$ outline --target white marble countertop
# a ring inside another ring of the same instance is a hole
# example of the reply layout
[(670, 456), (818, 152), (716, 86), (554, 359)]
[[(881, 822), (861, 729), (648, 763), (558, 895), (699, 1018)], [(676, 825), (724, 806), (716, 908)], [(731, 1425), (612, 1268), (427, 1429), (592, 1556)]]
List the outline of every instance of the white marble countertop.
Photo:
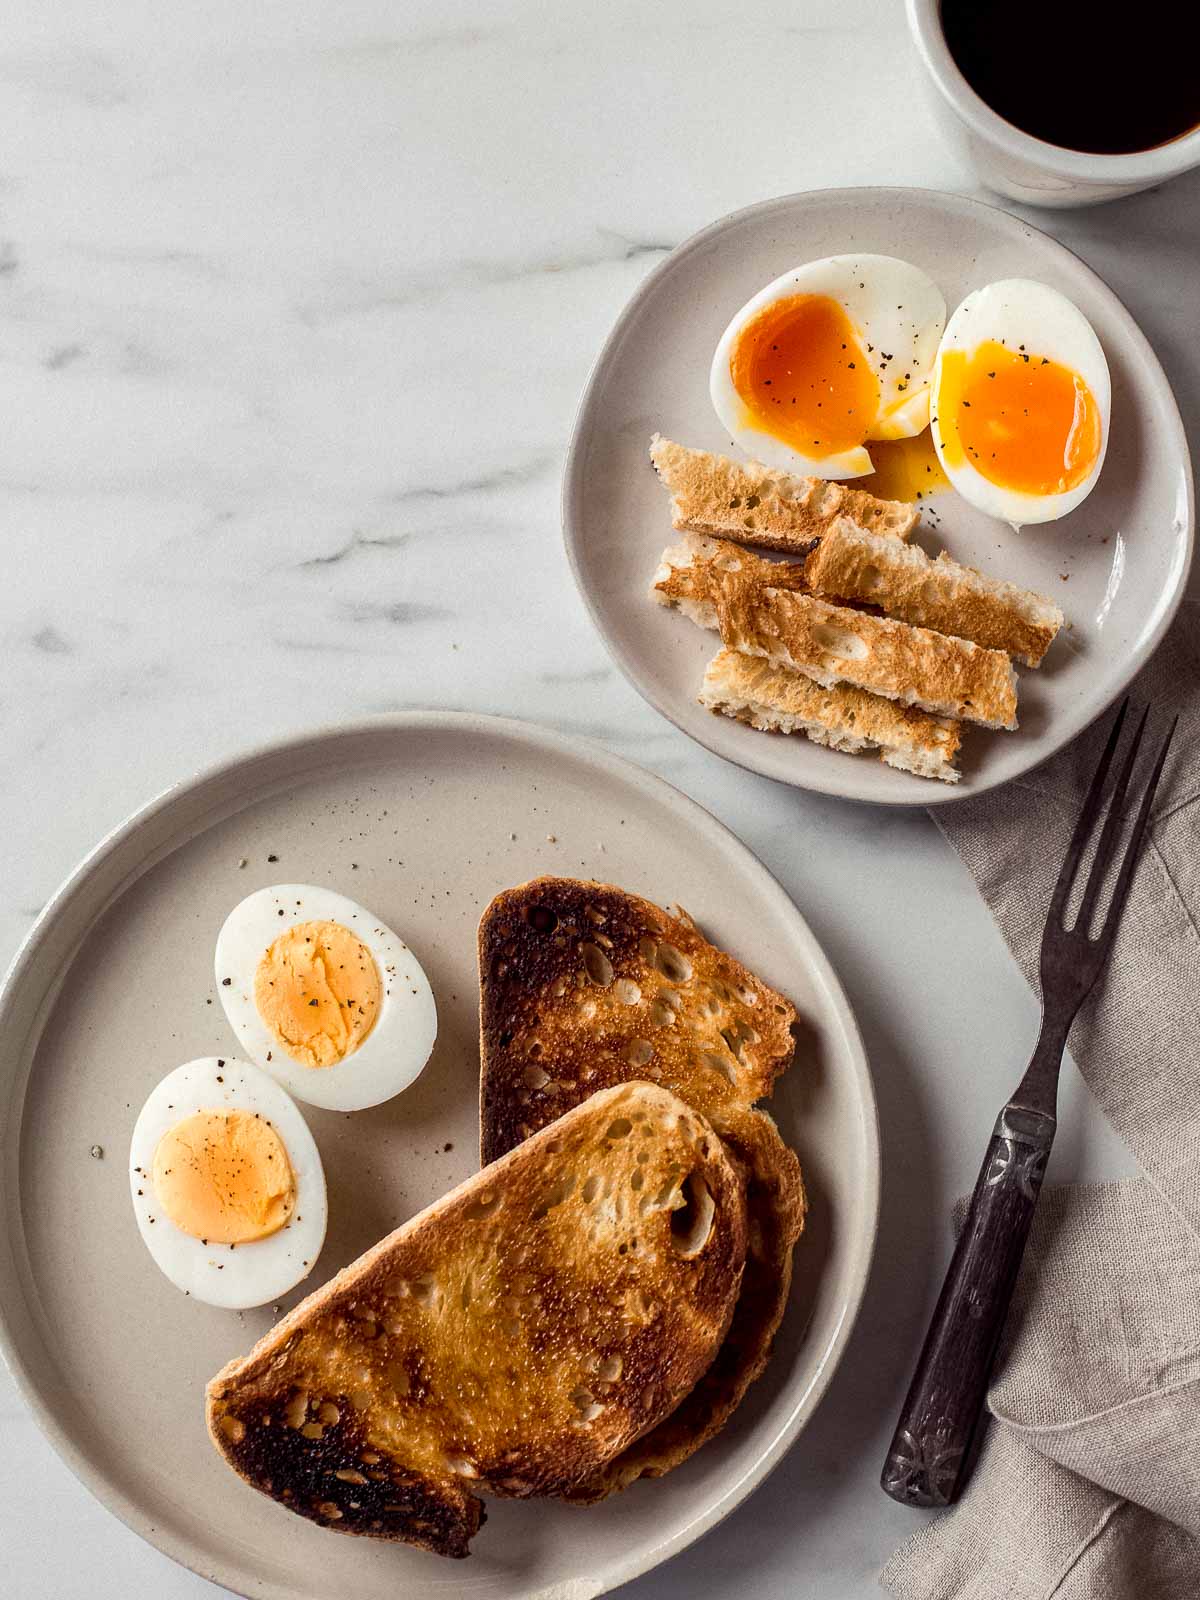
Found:
[[(4, 539), (0, 937), (6, 959), (60, 879), (97, 837), (168, 782), (258, 739), (362, 712), (425, 704), (516, 714), (590, 736), (655, 770), (727, 821), (785, 883), (827, 947), (857, 1008), (873, 1059), (883, 1122), (885, 1182), (878, 1264), (848, 1355), (811, 1428), (771, 1480), (718, 1531), (626, 1594), (859, 1597), (914, 1521), (876, 1489), (877, 1472), (947, 1248), (949, 1199), (971, 1183), (987, 1126), (1035, 1032), (1036, 1008), (965, 872), (922, 812), (884, 813), (791, 792), (720, 763), (658, 718), (611, 666), (572, 588), (558, 534), (558, 476), (580, 388), (604, 333), (634, 286), (669, 248), (716, 215), (781, 191), (889, 182), (978, 192), (940, 145), (922, 106), (899, 0), (681, 0), (584, 6), (576, 0), (268, 0), (255, 6), (15, 2), (0, 41), (0, 513)], [(0, 1372), (0, 1532), (6, 1596), (196, 1600), (219, 1591), (171, 1564), (105, 1513), (59, 1463)], [(1086, 257), (1126, 300), (1163, 358), (1189, 423), (1200, 416), (1200, 364), (1189, 332), (1200, 231), (1200, 174), (1105, 210), (1036, 218)], [(1070, 1073), (1057, 1175), (1116, 1173), (1127, 1160)]]

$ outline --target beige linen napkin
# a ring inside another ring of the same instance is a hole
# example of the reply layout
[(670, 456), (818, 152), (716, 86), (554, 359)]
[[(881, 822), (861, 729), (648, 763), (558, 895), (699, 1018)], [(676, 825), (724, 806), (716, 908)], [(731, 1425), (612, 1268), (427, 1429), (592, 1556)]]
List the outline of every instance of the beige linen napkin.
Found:
[[(1132, 692), (1152, 704), (1155, 728), (1178, 710), (1180, 726), (1155, 807), (1150, 836), (1108, 972), (1072, 1030), (1070, 1049), (1092, 1093), (1136, 1157), (1146, 1177), (1122, 1183), (1048, 1188), (1043, 1192), (989, 1400), (993, 1416), (974, 1476), (957, 1507), (918, 1530), (880, 1575), (883, 1586), (901, 1600), (1192, 1600), (1200, 1596), (1200, 805), (1200, 603), (1191, 600)], [(1042, 922), (1069, 833), (1107, 732), (1107, 717), (1054, 760), (993, 794), (937, 814), (937, 821), (969, 867), (1025, 974), (1035, 980)]]

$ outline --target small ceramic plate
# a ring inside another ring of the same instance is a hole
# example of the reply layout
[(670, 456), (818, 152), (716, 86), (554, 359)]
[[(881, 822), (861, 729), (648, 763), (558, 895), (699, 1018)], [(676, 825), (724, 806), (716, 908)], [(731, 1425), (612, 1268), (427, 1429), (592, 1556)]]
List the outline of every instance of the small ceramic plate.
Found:
[[(1193, 538), (1193, 485), (1184, 432), (1172, 393), (1153, 351), (1122, 305), (1094, 273), (1058, 243), (1013, 216), (964, 198), (915, 189), (866, 188), (812, 192), (770, 201), (733, 214), (686, 241), (642, 284), (619, 319), (594, 368), (582, 402), (564, 480), (563, 527), (576, 578), (597, 625), (622, 671), (655, 707), (707, 748), (758, 773), (808, 789), (884, 804), (941, 804), (979, 794), (1041, 763), (1101, 713), (1123, 690), (1165, 632), (1183, 594)], [(1110, 445), (1098, 485), (1082, 506), (1062, 521), (1020, 532), (976, 511), (952, 491), (932, 497), (919, 541), (933, 556), (944, 547), (956, 560), (1051, 596), (1070, 620), (1039, 670), (1020, 674), (1020, 732), (1005, 735), (970, 728), (964, 740), (961, 782), (953, 786), (896, 772), (871, 755), (852, 757), (822, 749), (801, 736), (765, 735), (701, 708), (696, 697), (717, 638), (646, 598), (662, 549), (673, 541), (668, 498), (649, 464), (648, 443), (654, 430), (681, 443), (737, 456), (709, 404), (708, 377), (714, 349), (731, 316), (761, 287), (801, 262), (854, 251), (897, 255), (924, 269), (940, 285), (951, 311), (972, 287), (1017, 275), (1043, 280), (1070, 296), (1090, 320), (1107, 352), (1113, 387)]]
[[(855, 1318), (872, 1253), (880, 1164), (873, 1094), (857, 1028), (838, 982), (799, 913), (763, 867), (716, 820), (662, 782), (594, 747), (519, 723), (444, 713), (412, 713), (322, 733), (255, 752), (167, 793), (103, 843), (50, 902), (13, 966), (0, 999), (0, 1343), (36, 1416), (74, 1471), (120, 1518), (172, 1557), (242, 1595), (279, 1600), (371, 1600), (458, 1595), (588, 1600), (662, 1562), (734, 1509), (797, 1437), (829, 1381)], [(387, 1232), (477, 1170), (477, 919), (495, 892), (543, 872), (596, 877), (687, 908), (703, 928), (795, 1001), (803, 1018), (797, 1062), (771, 1107), (803, 1161), (812, 1205), (790, 1305), (770, 1367), (721, 1436), (661, 1482), (640, 1484), (593, 1510), (493, 1500), (469, 1561), (455, 1564), (400, 1546), (334, 1536), (251, 1491), (223, 1465), (205, 1436), (202, 1393), (206, 1379), (270, 1328), (271, 1309), (237, 1314), (186, 1300), (155, 1268), (139, 1237), (129, 1200), (125, 1161), (134, 1120), (151, 1086), (177, 1063), (234, 1046), (213, 988), (212, 944), (229, 908), (251, 889), (284, 879), (326, 884), (350, 893), (395, 928), (417, 951), (437, 996), (440, 1025), (434, 1056), (416, 1083), (391, 1103), (350, 1116), (304, 1107), (329, 1178), (330, 1231), (315, 1273), (283, 1302), (288, 1308)]]

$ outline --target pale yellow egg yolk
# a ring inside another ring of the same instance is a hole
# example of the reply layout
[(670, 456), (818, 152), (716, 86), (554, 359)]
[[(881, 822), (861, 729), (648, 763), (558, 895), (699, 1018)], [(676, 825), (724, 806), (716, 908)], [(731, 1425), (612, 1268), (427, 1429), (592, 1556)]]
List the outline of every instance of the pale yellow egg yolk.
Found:
[(263, 1117), (238, 1109), (199, 1110), (173, 1126), (161, 1137), (154, 1157), (153, 1186), (162, 1210), (179, 1229), (207, 1243), (231, 1245), (264, 1239), (288, 1223), (296, 1204), (296, 1184), (286, 1149), (276, 1130)]
[(868, 438), (880, 410), (880, 385), (860, 344), (856, 328), (839, 302), (825, 295), (801, 293), (772, 302), (754, 315), (738, 333), (730, 357), (730, 378), (744, 408), (746, 425), (774, 436), (808, 456), (818, 458), (861, 446)]
[(381, 1001), (382, 986), (378, 969), (370, 951), (348, 928), (330, 920), (296, 923), (272, 943), (261, 960), (255, 976), (255, 1002), (261, 1018), (281, 1048), (295, 1061), (316, 1069), (336, 1065), (357, 1049), (373, 1027)]
[(1029, 495), (1049, 495), (1067, 492), (1082, 483), (1093, 470), (1102, 445), (1100, 412), (1088, 385), (1078, 373), (1049, 359), (987, 340), (971, 351), (951, 350), (943, 353), (931, 424), (939, 437), (948, 468), (969, 464), (991, 483)]

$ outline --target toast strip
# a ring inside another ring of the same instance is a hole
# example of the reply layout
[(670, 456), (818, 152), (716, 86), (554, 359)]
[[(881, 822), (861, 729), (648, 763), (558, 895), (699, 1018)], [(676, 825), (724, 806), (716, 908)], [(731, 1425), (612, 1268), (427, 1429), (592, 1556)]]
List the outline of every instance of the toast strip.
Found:
[(664, 550), (650, 593), (655, 602), (678, 609), (700, 626), (715, 631), (720, 631), (720, 611), (727, 575), (736, 575), (740, 584), (759, 588), (767, 586), (799, 593), (811, 593), (804, 562), (773, 562), (721, 540), (690, 534), (678, 544)]
[(388, 1236), (289, 1314), (243, 1359), (228, 1364), (207, 1387), (209, 1435), (229, 1464), (252, 1485), (301, 1515), (336, 1530), (408, 1542), (437, 1553), (462, 1557), (483, 1516), (476, 1489), (507, 1497), (570, 1493), (671, 1412), (707, 1370), (725, 1335), (740, 1289), (747, 1239), (744, 1182), (707, 1120), (668, 1091), (648, 1082), (626, 1082), (595, 1096)]
[(1064, 622), (1063, 612), (1046, 597), (1000, 580), (990, 579), (953, 561), (944, 551), (934, 562), (919, 547), (865, 531), (841, 517), (832, 526), (803, 565), (811, 590), (828, 598), (875, 603), (890, 617), (973, 641), (987, 648), (1003, 650), (1032, 668), (1038, 665)]
[(954, 764), (962, 740), (959, 724), (845, 685), (823, 689), (805, 675), (723, 648), (707, 667), (699, 701), (709, 709), (744, 722), (759, 730), (804, 734), (813, 742), (844, 752), (878, 751), (886, 764), (923, 777), (954, 783), (961, 776)]
[[(772, 564), (725, 546), (715, 553), (686, 544), (667, 549), (655, 580), (655, 596), (665, 604), (676, 604), (704, 625), (715, 614), (725, 646), (801, 672), (826, 688), (842, 682), (939, 716), (1004, 729), (1016, 728), (1017, 685), (1010, 659), (1003, 652), (892, 619), (836, 606), (806, 593), (782, 589), (771, 582)], [(688, 570), (699, 565), (698, 577)]]
[(837, 482), (791, 475), (754, 461), (744, 462), (686, 447), (654, 434), (649, 454), (662, 482), (672, 492), (672, 524), (677, 530), (715, 536), (795, 554), (824, 534), (838, 517), (847, 517), (860, 526), (887, 537), (908, 539), (920, 517), (913, 504), (884, 500)]
[(611, 885), (543, 877), (498, 895), (484, 912), (479, 931), (481, 1002), (481, 1143), (484, 1160), (502, 1153), (602, 1086), (640, 1075), (653, 1078), (705, 1113), (746, 1177), (750, 1240), (742, 1285), (730, 1329), (710, 1369), (669, 1417), (566, 1494), (573, 1501), (595, 1502), (642, 1476), (660, 1476), (682, 1461), (722, 1427), (766, 1362), (788, 1298), (793, 1248), (803, 1229), (806, 1205), (799, 1163), (766, 1114), (753, 1107), (792, 1060), (794, 1009), (783, 997), (703, 937), (689, 919)]

